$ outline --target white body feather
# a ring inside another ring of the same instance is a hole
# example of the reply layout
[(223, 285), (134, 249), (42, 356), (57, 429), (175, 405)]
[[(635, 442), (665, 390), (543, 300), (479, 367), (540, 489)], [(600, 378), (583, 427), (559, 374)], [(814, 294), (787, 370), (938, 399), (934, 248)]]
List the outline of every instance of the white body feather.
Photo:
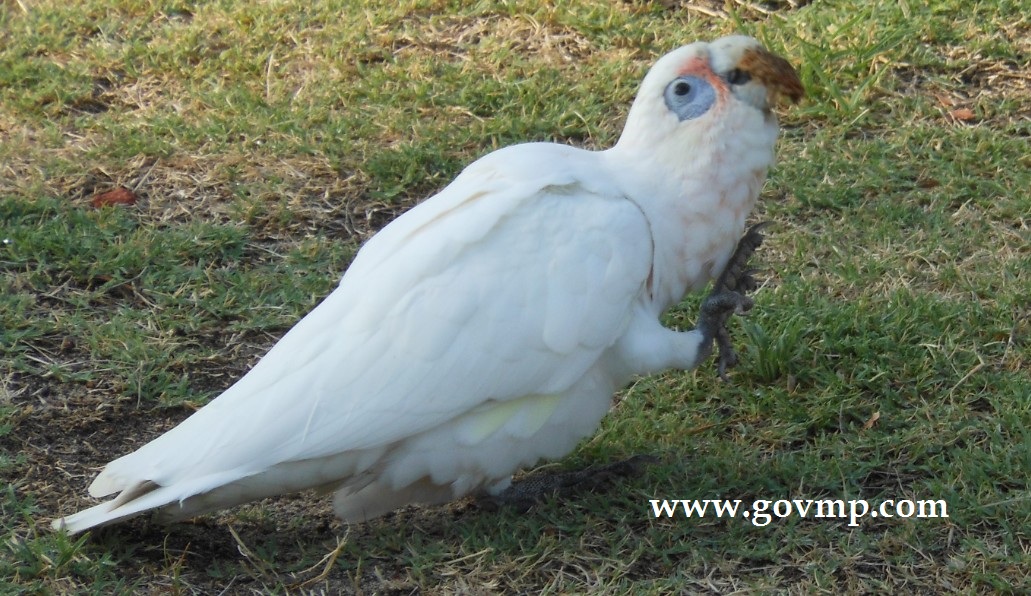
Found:
[(73, 533), (156, 509), (166, 519), (177, 519), (266, 496), (311, 488), (335, 491), (335, 510), (345, 520), (367, 519), (411, 502), (443, 502), (480, 490), (502, 489), (514, 471), (543, 459), (561, 457), (595, 431), (610, 406), (612, 394), (635, 375), (694, 364), (701, 333), (676, 333), (658, 324), (661, 312), (720, 272), (740, 236), (771, 160), (777, 124), (757, 109), (731, 101), (713, 108), (724, 111), (690, 134), (675, 132), (676, 118), (640, 94), (619, 144), (607, 151), (591, 152), (554, 144), (523, 144), (491, 153), (469, 166), (452, 184), (385, 227), (363, 247), (333, 293), (283, 337), (246, 376), (177, 427), (136, 451), (109, 463), (89, 488), (95, 498), (122, 492), (116, 499), (55, 522)]

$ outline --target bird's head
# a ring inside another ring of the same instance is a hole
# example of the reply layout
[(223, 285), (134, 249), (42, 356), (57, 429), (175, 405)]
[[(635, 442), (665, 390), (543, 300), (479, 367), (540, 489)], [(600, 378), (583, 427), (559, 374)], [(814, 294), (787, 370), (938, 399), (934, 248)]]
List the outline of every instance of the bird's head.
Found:
[(652, 145), (683, 131), (694, 137), (699, 134), (711, 135), (716, 123), (722, 121), (753, 122), (773, 128), (775, 135), (776, 121), (770, 109), (784, 98), (797, 103), (805, 93), (795, 69), (783, 58), (767, 50), (755, 39), (741, 35), (732, 35), (709, 42), (699, 42), (678, 48), (659, 59), (646, 75), (630, 112), (621, 143)]

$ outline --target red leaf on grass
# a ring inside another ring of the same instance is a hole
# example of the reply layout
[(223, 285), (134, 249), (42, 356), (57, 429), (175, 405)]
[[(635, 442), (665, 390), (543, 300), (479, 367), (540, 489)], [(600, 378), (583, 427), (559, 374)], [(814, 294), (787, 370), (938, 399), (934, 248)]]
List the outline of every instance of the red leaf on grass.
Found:
[(949, 112), (950, 117), (957, 121), (966, 122), (972, 121), (976, 119), (976, 114), (969, 108), (956, 108)]
[(94, 195), (90, 201), (93, 207), (98, 208), (105, 206), (116, 205), (132, 205), (136, 203), (137, 197), (132, 191), (124, 187), (118, 187), (112, 190)]

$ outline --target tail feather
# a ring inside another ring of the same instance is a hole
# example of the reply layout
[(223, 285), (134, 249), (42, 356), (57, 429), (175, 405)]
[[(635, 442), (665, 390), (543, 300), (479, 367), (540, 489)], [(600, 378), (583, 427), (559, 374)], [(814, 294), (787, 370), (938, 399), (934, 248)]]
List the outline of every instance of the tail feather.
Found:
[(217, 487), (225, 487), (240, 476), (233, 474), (217, 474), (187, 482), (162, 487), (150, 481), (139, 481), (123, 491), (114, 499), (52, 522), (52, 527), (57, 530), (64, 529), (70, 534), (76, 534), (86, 530), (130, 519), (151, 510), (160, 510), (164, 517), (175, 519), (182, 516), (180, 511), (188, 510), (194, 515), (221, 506), (229, 506), (237, 503), (213, 503), (209, 501), (202, 503), (194, 503), (204, 498), (206, 493)]
[(76, 534), (86, 530), (133, 518), (151, 509), (168, 504), (171, 500), (168, 495), (171, 491), (166, 487), (162, 488), (148, 480), (123, 491), (116, 498), (66, 517), (52, 521), (52, 527), (56, 530), (64, 529), (70, 534)]
[(286, 462), (260, 470), (232, 469), (211, 473), (195, 478), (183, 478), (164, 486), (149, 480), (125, 480), (126, 474), (113, 474), (105, 470), (90, 487), (90, 495), (101, 496), (121, 491), (114, 499), (53, 522), (54, 529), (64, 528), (72, 534), (135, 517), (154, 508), (160, 521), (176, 521), (261, 498), (315, 488), (334, 492), (347, 480), (353, 491), (364, 486), (372, 479), (362, 475), (359, 466), (368, 466), (383, 454), (383, 448), (362, 452), (347, 452), (314, 459)]
[(112, 471), (116, 460), (105, 467), (89, 486), (87, 490), (90, 496), (97, 498), (106, 497), (121, 492), (123, 493), (132, 486), (132, 482), (122, 477), (114, 475)]
[(54, 520), (51, 525), (54, 530), (65, 530), (70, 534), (77, 534), (88, 529), (113, 523), (137, 516), (139, 512), (130, 513), (121, 515), (112, 508), (112, 500), (79, 512), (75, 514)]

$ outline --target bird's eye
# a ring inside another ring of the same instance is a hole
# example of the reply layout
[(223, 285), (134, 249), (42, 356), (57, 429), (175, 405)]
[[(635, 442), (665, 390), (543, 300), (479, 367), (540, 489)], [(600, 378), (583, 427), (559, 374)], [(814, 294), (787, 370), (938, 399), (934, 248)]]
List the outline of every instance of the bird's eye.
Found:
[(726, 78), (727, 82), (733, 85), (740, 85), (745, 84), (750, 81), (751, 75), (747, 72), (737, 68), (735, 68), (726, 73)]
[(707, 112), (715, 102), (716, 94), (711, 84), (703, 78), (690, 75), (686, 75), (677, 78), (668, 84), (664, 93), (664, 97), (667, 108), (675, 114), (680, 121), (696, 118)]

